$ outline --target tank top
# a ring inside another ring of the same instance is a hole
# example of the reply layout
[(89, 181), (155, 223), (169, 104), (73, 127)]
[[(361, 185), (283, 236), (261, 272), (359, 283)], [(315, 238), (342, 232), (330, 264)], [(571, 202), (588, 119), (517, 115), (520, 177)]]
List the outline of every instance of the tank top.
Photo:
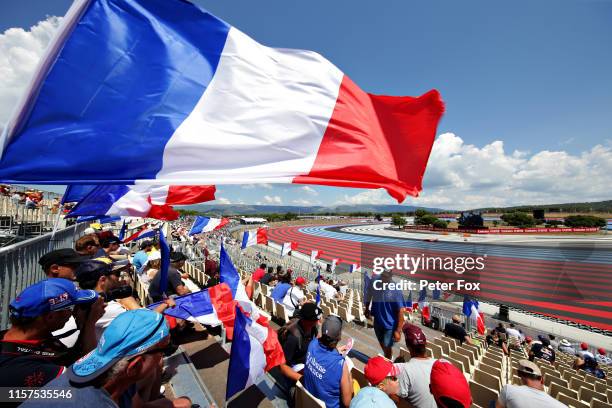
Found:
[(322, 400), (325, 404), (327, 408), (339, 408), (341, 405), (340, 392), (340, 384), (343, 371), (344, 357), (335, 349), (331, 350), (321, 345), (318, 339), (310, 342), (306, 357), (306, 361), (303, 380), (305, 388), (314, 396)]

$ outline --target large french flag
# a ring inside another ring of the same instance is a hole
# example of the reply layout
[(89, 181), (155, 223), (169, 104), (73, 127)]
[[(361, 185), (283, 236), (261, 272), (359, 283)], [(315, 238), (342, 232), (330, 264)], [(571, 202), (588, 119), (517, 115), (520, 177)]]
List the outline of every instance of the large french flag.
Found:
[(266, 245), (268, 244), (267, 231), (265, 228), (259, 228), (256, 230), (248, 230), (244, 231), (242, 240), (241, 249), (244, 249), (250, 246), (261, 244)]
[(219, 229), (223, 227), (229, 223), (229, 218), (214, 218), (199, 216), (197, 216), (188, 234), (189, 236), (197, 234), (210, 232)]
[(154, 218), (162, 220), (173, 220), (178, 218), (178, 213), (170, 206), (193, 204), (208, 201), (215, 199), (216, 186), (160, 186), (138, 185), (98, 185), (82, 199), (67, 216), (71, 217), (89, 215), (130, 216)]
[(384, 188), (399, 201), (422, 190), (422, 180), (444, 105), (436, 89), (417, 97), (398, 97), (367, 94), (333, 64), (316, 52), (266, 47), (213, 15), (185, 0), (76, 0), (64, 19), (60, 31), (40, 65), (34, 79), (0, 141), (0, 182), (42, 184), (153, 184), (166, 185), (266, 183), (294, 183), (366, 188)]
[(154, 228), (149, 226), (145, 224), (145, 227), (141, 229), (135, 233), (126, 238), (123, 242), (126, 243), (133, 241), (149, 238), (152, 238), (157, 236), (159, 229), (160, 228)]

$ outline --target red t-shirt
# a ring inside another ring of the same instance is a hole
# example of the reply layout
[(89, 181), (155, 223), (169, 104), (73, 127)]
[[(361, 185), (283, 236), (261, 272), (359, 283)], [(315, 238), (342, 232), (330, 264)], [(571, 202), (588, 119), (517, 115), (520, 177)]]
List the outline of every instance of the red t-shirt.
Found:
[(264, 276), (265, 272), (265, 270), (261, 268), (259, 268), (253, 273), (252, 277), (253, 281), (258, 281)]

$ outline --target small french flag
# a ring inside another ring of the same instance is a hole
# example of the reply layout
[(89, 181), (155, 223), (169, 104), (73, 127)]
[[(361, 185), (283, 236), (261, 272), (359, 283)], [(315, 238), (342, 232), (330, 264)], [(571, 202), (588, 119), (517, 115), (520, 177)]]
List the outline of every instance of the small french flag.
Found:
[(241, 249), (244, 249), (250, 246), (261, 244), (266, 245), (268, 244), (267, 231), (265, 228), (259, 228), (256, 230), (248, 230), (244, 232), (242, 242)]
[(229, 218), (214, 218), (199, 216), (197, 216), (188, 234), (189, 236), (197, 234), (209, 232), (220, 229), (229, 223)]
[(431, 316), (430, 312), (429, 303), (426, 298), (427, 296), (427, 291), (424, 287), (419, 293), (418, 305), (421, 312), (421, 314), (425, 320), (429, 320)]
[(359, 272), (361, 271), (361, 267), (359, 263), (354, 263), (350, 265), (350, 267), (349, 272), (352, 273)]
[(283, 257), (289, 254), (293, 250), (297, 250), (298, 244), (297, 242), (290, 242), (286, 243), (283, 243), (281, 249), (281, 257)]
[(331, 271), (332, 272), (334, 272), (338, 264), (340, 264), (342, 261), (342, 259), (338, 258), (334, 258), (333, 260), (332, 258)]
[(151, 238), (156, 236), (158, 232), (158, 228), (146, 227), (137, 232), (124, 240), (124, 243), (127, 243), (131, 241), (134, 241), (147, 238)]
[(315, 260), (319, 258), (323, 253), (323, 251), (316, 250), (312, 250), (311, 252), (310, 259), (310, 263), (313, 264), (315, 263)]

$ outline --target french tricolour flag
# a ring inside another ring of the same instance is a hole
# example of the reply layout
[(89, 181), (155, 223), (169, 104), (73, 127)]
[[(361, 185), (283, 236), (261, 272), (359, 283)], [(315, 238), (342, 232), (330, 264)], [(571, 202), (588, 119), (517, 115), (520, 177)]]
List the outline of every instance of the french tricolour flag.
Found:
[(244, 249), (250, 246), (259, 244), (266, 245), (268, 244), (267, 231), (265, 228), (259, 228), (256, 230), (248, 230), (244, 231), (242, 242), (241, 249)]
[(316, 250), (312, 250), (311, 252), (310, 259), (310, 263), (313, 264), (315, 263), (316, 259), (317, 259), (322, 255), (323, 251)]
[(486, 330), (484, 318), (484, 313), (480, 311), (478, 301), (470, 298), (466, 295), (464, 298), (463, 309), (463, 313), (469, 318), (475, 320), (477, 330), (479, 334), (484, 335)]
[(349, 272), (352, 273), (359, 272), (361, 271), (361, 267), (359, 263), (354, 263), (350, 265), (350, 267)]
[(229, 218), (214, 218), (199, 216), (197, 216), (188, 234), (188, 235), (192, 235), (209, 232), (219, 229), (223, 227), (229, 223)]
[(287, 255), (293, 250), (297, 250), (298, 246), (298, 243), (296, 242), (286, 242), (288, 243), (283, 243), (281, 247), (281, 257), (283, 257)]
[(82, 199), (67, 216), (72, 217), (90, 215), (125, 216), (145, 217), (166, 220), (172, 220), (178, 218), (178, 214), (170, 205), (183, 205), (199, 203), (215, 199), (215, 186), (160, 186), (138, 185), (98, 185)]
[(397, 97), (368, 94), (328, 60), (312, 51), (266, 47), (223, 21), (185, 0), (76, 0), (69, 11), (14, 116), (10, 120), (0, 144), (0, 182), (42, 184), (156, 184), (165, 185), (265, 183), (294, 183), (366, 188), (384, 188), (399, 201), (422, 190), (422, 179), (444, 106), (436, 89), (417, 97)]
[(142, 239), (151, 238), (155, 237), (158, 233), (159, 229), (157, 228), (150, 227), (146, 226), (148, 227), (143, 228), (130, 236), (123, 241), (125, 243)]
[(419, 309), (420, 309), (422, 316), (427, 320), (429, 320), (431, 316), (430, 312), (429, 303), (427, 300), (427, 291), (424, 287), (419, 293), (418, 304)]
[(332, 258), (331, 268), (331, 272), (334, 272), (338, 264), (340, 264), (342, 261), (342, 259), (338, 258), (334, 258), (333, 260)]

